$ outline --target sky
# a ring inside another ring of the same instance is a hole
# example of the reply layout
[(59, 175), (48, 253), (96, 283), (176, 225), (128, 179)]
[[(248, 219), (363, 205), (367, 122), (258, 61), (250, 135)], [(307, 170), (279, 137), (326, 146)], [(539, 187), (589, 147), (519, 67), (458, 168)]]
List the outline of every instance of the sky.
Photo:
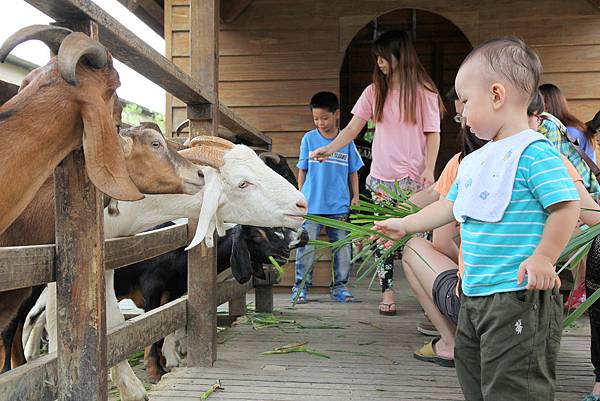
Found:
[[(115, 67), (120, 74), (121, 86), (117, 91), (120, 97), (139, 104), (154, 111), (165, 113), (165, 91), (161, 88), (123, 64), (116, 60)], [(23, 0), (0, 0), (0, 44), (13, 33), (26, 26), (34, 24), (48, 24), (53, 20)], [(165, 42), (162, 38), (130, 12), (116, 0), (92, 0), (135, 34), (164, 56)], [(39, 41), (29, 41), (18, 46), (10, 53), (16, 56), (39, 65), (47, 63), (49, 59), (49, 49)]]

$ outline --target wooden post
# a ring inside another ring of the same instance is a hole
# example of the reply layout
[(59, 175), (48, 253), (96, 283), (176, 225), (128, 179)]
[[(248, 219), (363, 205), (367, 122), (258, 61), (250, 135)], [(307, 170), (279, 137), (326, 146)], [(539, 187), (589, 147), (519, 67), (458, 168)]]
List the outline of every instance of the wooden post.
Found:
[[(192, 78), (198, 80), (206, 89), (215, 93), (214, 104), (188, 105), (188, 117), (190, 121), (190, 137), (201, 135), (218, 135), (219, 120), (218, 99), (218, 66), (219, 0), (190, 0), (190, 69)], [(217, 357), (217, 310), (216, 251), (201, 245), (188, 253), (188, 316), (187, 320), (188, 338), (188, 347), (187, 362), (188, 366), (212, 366)]]
[(58, 378), (58, 401), (99, 400), (107, 400), (106, 333), (105, 300), (105, 278), (103, 258), (103, 222), (101, 193), (93, 186), (85, 171), (83, 150), (79, 149), (71, 153), (57, 168), (54, 173), (56, 201), (55, 206), (56, 216), (57, 308), (58, 348), (57, 356)]
[(274, 308), (273, 297), (273, 285), (276, 281), (275, 277), (275, 273), (272, 268), (263, 265), (266, 275), (266, 280), (258, 279), (254, 278), (255, 296), (255, 311), (258, 313), (272, 313)]
[[(83, 149), (79, 148), (68, 155), (54, 171), (55, 191), (56, 280), (57, 284), (57, 342), (58, 401), (76, 401), (86, 399), (103, 401), (107, 399), (107, 340), (106, 335), (104, 246), (102, 193), (95, 188), (86, 173)], [(74, 30), (84, 32), (94, 39), (99, 40), (97, 23), (89, 20), (63, 22), (59, 24)]]
[(245, 292), (242, 296), (235, 298), (231, 299), (229, 302), (229, 316), (234, 317), (238, 317), (242, 316), (246, 314), (246, 295)]

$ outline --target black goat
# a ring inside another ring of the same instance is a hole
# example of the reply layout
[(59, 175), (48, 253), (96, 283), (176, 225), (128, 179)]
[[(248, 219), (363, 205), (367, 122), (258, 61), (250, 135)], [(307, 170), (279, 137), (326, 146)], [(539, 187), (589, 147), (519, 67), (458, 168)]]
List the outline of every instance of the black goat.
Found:
[[(252, 276), (265, 277), (261, 264), (270, 263), (269, 256), (273, 256), (279, 263), (285, 263), (289, 256), (290, 249), (305, 245), (308, 240), (308, 234), (303, 230), (299, 232), (283, 228), (263, 228), (238, 225), (227, 231), (225, 236), (218, 239), (217, 254), (217, 269), (219, 273), (231, 267), (233, 275), (239, 283), (246, 283)], [(181, 247), (180, 249), (116, 270), (114, 283), (117, 299), (131, 298), (137, 306), (145, 311), (149, 311), (181, 296), (187, 292), (187, 253)], [(154, 343), (146, 355), (148, 375), (157, 381), (165, 372), (160, 362), (159, 343)]]

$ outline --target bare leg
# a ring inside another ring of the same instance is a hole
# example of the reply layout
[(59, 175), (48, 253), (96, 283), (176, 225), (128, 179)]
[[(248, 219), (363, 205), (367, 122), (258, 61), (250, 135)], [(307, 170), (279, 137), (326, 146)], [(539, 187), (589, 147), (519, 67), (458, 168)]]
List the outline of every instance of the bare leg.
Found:
[[(454, 338), (456, 329), (455, 325), (442, 315), (432, 300), (432, 290), (435, 279), (442, 272), (448, 270), (457, 268), (456, 264), (449, 258), (435, 250), (430, 242), (422, 238), (414, 238), (409, 241), (405, 247), (402, 261), (406, 277), (417, 299), (429, 318), (440, 334), (441, 338), (435, 345), (435, 350), (438, 355), (449, 358), (454, 358)], [(426, 264), (423, 259), (428, 262)]]

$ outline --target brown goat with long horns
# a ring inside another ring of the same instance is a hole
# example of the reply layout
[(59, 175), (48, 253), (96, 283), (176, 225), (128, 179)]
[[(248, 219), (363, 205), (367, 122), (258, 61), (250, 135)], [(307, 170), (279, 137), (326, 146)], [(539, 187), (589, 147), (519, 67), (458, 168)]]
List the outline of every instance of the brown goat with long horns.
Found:
[(135, 200), (143, 198), (142, 194), (130, 179), (126, 169), (123, 154), (112, 117), (116, 89), (120, 84), (118, 75), (112, 64), (112, 58), (104, 47), (84, 34), (55, 26), (34, 25), (23, 29), (8, 38), (0, 49), (0, 61), (4, 61), (10, 51), (19, 44), (27, 40), (38, 39), (47, 44), (54, 53), (58, 53), (48, 64), (33, 71), (26, 77), (18, 94), (0, 107), (0, 133), (3, 143), (0, 153), (0, 164), (3, 168), (0, 178), (0, 234), (4, 231), (24, 209), (53, 170), (70, 152), (83, 144), (86, 161), (86, 170), (92, 182), (103, 192), (116, 199)]

